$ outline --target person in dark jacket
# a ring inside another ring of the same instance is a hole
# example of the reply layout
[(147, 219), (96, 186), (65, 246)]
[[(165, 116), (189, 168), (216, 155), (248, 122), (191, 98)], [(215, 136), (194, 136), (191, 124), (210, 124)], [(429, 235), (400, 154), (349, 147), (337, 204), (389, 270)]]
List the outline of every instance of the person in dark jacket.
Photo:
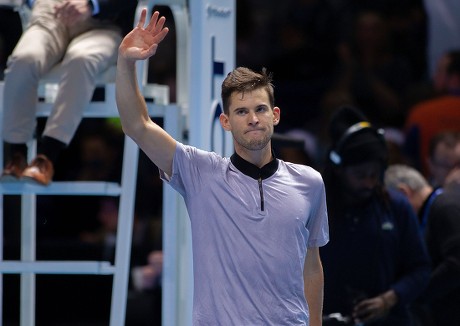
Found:
[(409, 304), (415, 300), (427, 285), (430, 271), (430, 260), (419, 231), (415, 213), (406, 198), (398, 192), (385, 189), (383, 185), (383, 174), (386, 167), (388, 156), (385, 139), (381, 131), (373, 127), (359, 110), (349, 107), (344, 107), (336, 111), (330, 122), (330, 137), (332, 144), (323, 173), (325, 185), (330, 227), (330, 243), (321, 249), (321, 256), (323, 260), (325, 281), (324, 314), (340, 313), (353, 324), (363, 325), (408, 326), (413, 323), (409, 311)]
[(449, 186), (433, 188), (417, 169), (409, 166), (398, 164), (389, 167), (385, 174), (385, 183), (387, 187), (398, 190), (407, 197), (418, 214), (421, 230), (424, 234), (429, 254), (432, 260), (432, 270), (430, 280), (427, 288), (418, 299), (414, 309), (423, 326), (437, 326), (460, 325), (460, 311), (457, 306), (460, 300), (460, 193), (458, 189)]

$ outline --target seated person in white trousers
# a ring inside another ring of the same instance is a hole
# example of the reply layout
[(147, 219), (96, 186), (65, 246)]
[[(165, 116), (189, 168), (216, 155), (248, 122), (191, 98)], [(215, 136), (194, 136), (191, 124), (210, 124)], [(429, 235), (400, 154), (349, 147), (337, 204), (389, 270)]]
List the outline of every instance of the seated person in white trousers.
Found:
[[(22, 179), (30, 180), (45, 185), (49, 184), (53, 177), (55, 164), (60, 152), (70, 143), (81, 121), (83, 110), (91, 99), (95, 88), (96, 77), (111, 65), (116, 63), (118, 47), (123, 35), (132, 28), (136, 0), (31, 0), (32, 12), (30, 24), (22, 35), (9, 59), (5, 71), (3, 133), (6, 151), (5, 165), (1, 179), (10, 181)], [(43, 133), (39, 139), (37, 156), (27, 165), (27, 142), (34, 137), (36, 122), (37, 89), (40, 78), (59, 62), (64, 68), (56, 99), (51, 113), (47, 120)]]

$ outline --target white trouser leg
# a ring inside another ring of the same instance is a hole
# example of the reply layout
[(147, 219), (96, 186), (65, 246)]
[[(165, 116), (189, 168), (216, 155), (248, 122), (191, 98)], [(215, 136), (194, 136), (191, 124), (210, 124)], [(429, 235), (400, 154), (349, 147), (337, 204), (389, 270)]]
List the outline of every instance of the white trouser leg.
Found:
[(85, 32), (72, 40), (63, 59), (62, 64), (64, 73), (60, 81), (57, 95), (54, 106), (45, 126), (44, 135), (52, 137), (68, 144), (71, 140), (82, 118), (83, 111), (90, 101), (95, 88), (95, 80), (100, 73), (116, 63), (117, 50), (121, 39), (120, 33), (116, 30), (108, 29), (96, 29)]

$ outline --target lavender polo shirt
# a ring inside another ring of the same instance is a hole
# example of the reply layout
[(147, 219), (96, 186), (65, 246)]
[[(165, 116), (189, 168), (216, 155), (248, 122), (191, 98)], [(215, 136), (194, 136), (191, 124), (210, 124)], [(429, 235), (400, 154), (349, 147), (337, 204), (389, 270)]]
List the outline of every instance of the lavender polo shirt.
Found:
[(160, 171), (161, 177), (183, 196), (191, 220), (194, 280), (193, 325), (309, 325), (309, 314), (304, 293), (303, 270), (307, 248), (324, 246), (329, 240), (324, 185), (320, 174), (312, 168), (279, 160), (273, 173), (261, 181), (242, 173), (229, 158), (224, 158), (214, 153), (201, 150), (178, 142), (174, 156), (172, 177)]

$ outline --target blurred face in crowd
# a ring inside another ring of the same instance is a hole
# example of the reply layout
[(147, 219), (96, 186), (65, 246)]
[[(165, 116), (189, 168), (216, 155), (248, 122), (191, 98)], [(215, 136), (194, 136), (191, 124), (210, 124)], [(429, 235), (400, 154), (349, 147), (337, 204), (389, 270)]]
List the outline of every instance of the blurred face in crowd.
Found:
[(356, 28), (356, 36), (357, 42), (362, 50), (366, 49), (371, 50), (379, 50), (385, 47), (387, 43), (387, 32), (384, 20), (377, 13), (373, 12), (363, 12), (359, 17), (357, 21)]
[(449, 62), (450, 62), (449, 56), (445, 55), (439, 59), (439, 60), (436, 66), (436, 70), (434, 74), (433, 79), (434, 88), (438, 91), (443, 91), (446, 89), (447, 79), (447, 67), (449, 66)]
[(436, 68), (435, 73), (433, 77), (433, 82), (435, 90), (441, 92), (445, 91), (447, 88), (447, 84), (448, 78), (447, 69), (449, 65), (451, 60), (449, 56), (448, 55), (444, 55), (438, 60)]
[(446, 178), (449, 173), (456, 167), (460, 167), (460, 141), (452, 148), (448, 147), (446, 144), (441, 142), (437, 146), (434, 150), (433, 157), (429, 160), (428, 164), (430, 172), (431, 178), (431, 183), (435, 186), (439, 186), (443, 185)]
[(452, 93), (457, 94), (460, 89), (460, 74), (458, 64), (458, 60), (460, 60), (460, 53), (456, 52), (446, 53), (438, 60), (435, 72), (433, 78), (433, 85), (435, 89), (438, 93)]
[(376, 160), (342, 167), (342, 179), (344, 187), (344, 194), (350, 203), (362, 203), (370, 199), (379, 183), (382, 171), (382, 163)]

